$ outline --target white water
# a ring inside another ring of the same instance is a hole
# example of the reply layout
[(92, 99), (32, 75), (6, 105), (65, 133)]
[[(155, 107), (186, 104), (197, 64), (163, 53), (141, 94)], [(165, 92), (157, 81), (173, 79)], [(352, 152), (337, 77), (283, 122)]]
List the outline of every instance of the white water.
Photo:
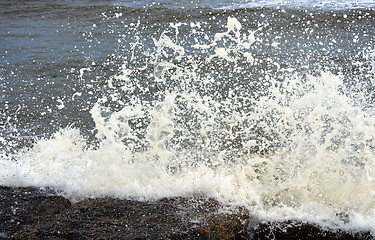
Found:
[[(78, 129), (70, 128), (61, 130), (50, 139), (41, 139), (30, 149), (26, 149), (12, 156), (13, 160), (4, 156), (0, 161), (0, 185), (51, 187), (74, 199), (109, 195), (124, 198), (150, 199), (197, 194), (213, 197), (224, 202), (247, 207), (263, 218), (276, 220), (289, 219), (300, 219), (318, 223), (325, 226), (356, 230), (370, 230), (375, 233), (375, 124), (373, 108), (358, 105), (356, 101), (345, 94), (345, 87), (340, 76), (324, 72), (317, 76), (304, 77), (298, 71), (291, 69), (278, 69), (285, 74), (282, 81), (266, 74), (254, 80), (261, 83), (265, 90), (254, 96), (239, 87), (230, 88), (225, 99), (209, 93), (217, 76), (199, 72), (202, 63), (196, 62), (194, 55), (178, 43), (177, 37), (165, 32), (156, 40), (151, 80), (159, 84), (179, 83), (163, 90), (160, 99), (148, 100), (134, 97), (128, 102), (121, 102), (121, 95), (133, 90), (131, 75), (133, 70), (123, 66), (122, 73), (108, 80), (108, 87), (116, 90), (113, 94), (98, 101), (90, 112), (96, 124), (96, 135), (101, 141), (99, 146), (93, 148), (86, 145), (86, 141)], [(240, 23), (234, 18), (228, 18), (227, 30), (202, 41), (198, 39), (192, 48), (200, 54), (208, 54), (205, 65), (216, 60), (232, 64), (226, 71), (234, 73), (243, 70), (240, 64), (258, 67), (251, 51), (257, 39), (256, 32), (242, 32)], [(112, 112), (106, 104), (109, 100), (117, 101), (124, 106), (120, 111)], [(113, 81), (120, 81), (124, 84), (119, 90), (113, 85)], [(178, 65), (182, 61), (187, 61), (187, 65)], [(171, 27), (178, 30), (178, 24)], [(199, 29), (199, 24), (191, 27)], [(280, 67), (270, 60), (270, 64)]]

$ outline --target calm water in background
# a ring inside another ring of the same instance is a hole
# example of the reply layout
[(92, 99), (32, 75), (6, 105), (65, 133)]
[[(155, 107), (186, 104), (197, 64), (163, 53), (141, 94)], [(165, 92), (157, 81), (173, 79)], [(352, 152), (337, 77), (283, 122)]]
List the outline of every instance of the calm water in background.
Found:
[[(256, 209), (262, 217), (281, 218), (273, 215), (277, 208), (283, 209), (285, 218), (303, 218), (318, 222), (330, 218), (335, 226), (353, 228), (370, 228), (375, 224), (372, 162), (375, 154), (374, 91), (375, 2), (370, 1), (181, 1), (58, 1), (8, 1), (0, 0), (0, 84), (1, 88), (0, 111), (0, 142), (3, 171), (0, 175), (0, 184), (50, 186), (63, 191), (71, 197), (113, 195), (123, 197), (154, 198), (199, 193)], [(334, 218), (339, 211), (348, 211), (353, 220), (347, 225)], [(335, 190), (322, 188), (324, 184), (335, 186)], [(102, 176), (99, 169), (110, 169)], [(231, 179), (232, 174), (244, 177)], [(187, 184), (178, 188), (178, 181)], [(69, 165), (81, 171), (71, 171)], [(292, 184), (299, 181), (305, 184)]]

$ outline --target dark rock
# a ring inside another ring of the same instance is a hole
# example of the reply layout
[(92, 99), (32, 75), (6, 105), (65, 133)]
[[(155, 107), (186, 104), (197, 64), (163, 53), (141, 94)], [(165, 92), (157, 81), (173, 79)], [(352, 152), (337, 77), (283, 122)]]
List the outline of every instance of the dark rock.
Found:
[(23, 239), (146, 239), (244, 239), (246, 234), (246, 224), (244, 224), (248, 218), (246, 212), (239, 209), (228, 209), (224, 211), (222, 206), (215, 200), (198, 197), (184, 198), (172, 198), (146, 202), (131, 200), (125, 200), (110, 198), (90, 199), (71, 205), (69, 201), (59, 196), (51, 196), (34, 188), (16, 188), (0, 187), (0, 193), (3, 200), (0, 205), (1, 217), (3, 223), (0, 229), (2, 238)]
[(33, 188), (18, 188), (0, 187), (0, 238), (8, 238), (15, 232), (26, 226), (34, 223), (40, 219), (52, 216), (71, 206), (70, 201), (60, 196), (52, 195), (44, 191)]
[[(39, 239), (44, 238), (50, 238), (52, 232), (54, 237), (58, 236), (65, 239), (79, 238), (80, 239), (106, 239), (110, 238), (143, 239), (166, 239), (170, 238), (175, 239), (183, 238), (192, 236), (197, 238), (199, 233), (193, 229), (195, 225), (183, 220), (184, 216), (183, 210), (175, 203), (181, 199), (165, 199), (155, 202), (144, 202), (106, 198), (101, 199), (92, 199), (77, 203), (70, 209), (62, 215), (59, 215), (54, 223), (49, 222), (48, 224), (38, 225), (38, 233), (33, 232)], [(22, 234), (34, 231), (35, 226), (32, 226), (27, 229), (23, 229)]]
[(313, 224), (298, 222), (286, 221), (288, 222), (263, 222), (256, 226), (256, 229), (253, 230), (253, 239), (267, 239), (290, 240), (295, 240), (299, 239), (314, 240), (353, 240), (357, 239), (366, 240), (375, 239), (369, 232), (356, 232), (352, 233), (339, 230), (325, 229), (319, 226)]
[(244, 209), (224, 206), (215, 200), (198, 196), (193, 196), (189, 198), (167, 198), (156, 201), (150, 201), (146, 202), (133, 200), (125, 200), (110, 198), (89, 199), (73, 204), (63, 197), (33, 188), (18, 188), (0, 187), (0, 239), (373, 239), (369, 233), (350, 233), (325, 229), (308, 223), (286, 222), (279, 223), (273, 222), (262, 222), (250, 214)]

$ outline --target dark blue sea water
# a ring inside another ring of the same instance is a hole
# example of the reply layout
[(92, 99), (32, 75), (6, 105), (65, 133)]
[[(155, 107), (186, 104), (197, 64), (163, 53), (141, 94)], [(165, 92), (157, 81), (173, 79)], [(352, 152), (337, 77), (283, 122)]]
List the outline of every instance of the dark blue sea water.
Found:
[[(197, 194), (216, 198), (221, 201), (247, 207), (265, 219), (300, 219), (349, 230), (374, 229), (375, 221), (375, 117), (374, 113), (375, 61), (375, 1), (369, 1), (161, 1), (0, 1), (0, 185), (50, 187), (73, 199), (97, 196), (150, 199)], [(350, 219), (339, 219), (343, 212)]]

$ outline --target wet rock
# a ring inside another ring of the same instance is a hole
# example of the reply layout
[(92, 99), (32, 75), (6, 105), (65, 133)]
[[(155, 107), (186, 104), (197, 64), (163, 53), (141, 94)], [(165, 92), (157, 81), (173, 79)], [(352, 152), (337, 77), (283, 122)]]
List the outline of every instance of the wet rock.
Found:
[(257, 229), (253, 229), (252, 234), (253, 232), (252, 239), (267, 239), (290, 240), (304, 239), (319, 240), (366, 240), (375, 239), (369, 232), (354, 232), (354, 233), (337, 230), (329, 229), (324, 229), (316, 225), (307, 223), (287, 221), (288, 222), (263, 222), (254, 227)]
[(34, 223), (46, 217), (50, 217), (71, 206), (71, 203), (66, 199), (60, 196), (52, 195), (46, 191), (33, 188), (18, 188), (0, 187), (0, 239), (9, 237), (23, 227)]
[(90, 199), (71, 205), (67, 199), (59, 196), (51, 196), (36, 189), (30, 188), (16, 188), (0, 187), (0, 194), (3, 200), (0, 205), (2, 225), (0, 229), (0, 238), (23, 239), (246, 239), (246, 222), (249, 217), (246, 212), (239, 209), (226, 208), (214, 200), (199, 197), (183, 198), (172, 198), (146, 202), (131, 200), (125, 200), (110, 198)]
[[(118, 239), (186, 239), (209, 238), (210, 235), (205, 236), (206, 232), (200, 230), (205, 227), (209, 228), (211, 222), (206, 220), (209, 216), (213, 217), (215, 210), (219, 209), (219, 204), (212, 200), (207, 200), (198, 204), (196, 199), (183, 199), (179, 198), (165, 199), (154, 202), (145, 202), (115, 199), (111, 198), (102, 198), (100, 199), (92, 199), (77, 203), (63, 213), (58, 215), (50, 221), (46, 221), (24, 228), (15, 235), (18, 238), (29, 235), (35, 236), (40, 239), (45, 239), (53, 237), (64, 239), (107, 239), (111, 238)], [(226, 213), (219, 216), (225, 221), (229, 221), (233, 224), (221, 229), (223, 238), (230, 239), (224, 234), (230, 234), (231, 237), (236, 235), (236, 231), (241, 227), (245, 229), (241, 224), (240, 216), (235, 213)]]
[(200, 196), (193, 196), (189, 198), (167, 198), (156, 201), (150, 201), (146, 202), (133, 200), (124, 200), (112, 198), (89, 199), (73, 204), (63, 197), (54, 195), (49, 192), (31, 188), (18, 188), (0, 187), (0, 239), (373, 239), (369, 233), (349, 233), (324, 229), (308, 223), (284, 222), (280, 223), (270, 222), (262, 222), (250, 214), (244, 209), (224, 206), (215, 200), (204, 198)]

